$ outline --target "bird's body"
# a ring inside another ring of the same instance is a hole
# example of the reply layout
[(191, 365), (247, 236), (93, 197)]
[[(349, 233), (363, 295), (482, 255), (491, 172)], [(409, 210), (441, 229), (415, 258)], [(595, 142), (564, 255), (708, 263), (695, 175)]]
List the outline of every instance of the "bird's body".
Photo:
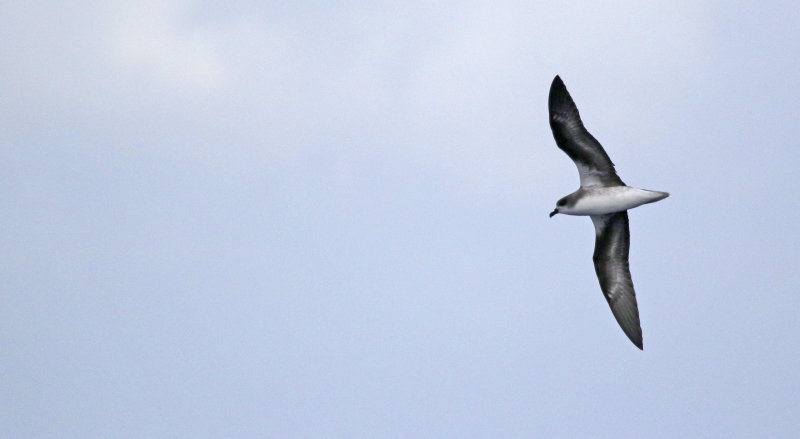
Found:
[(628, 186), (613, 186), (607, 187), (600, 186), (596, 187), (583, 187), (564, 198), (569, 201), (563, 207), (559, 207), (559, 213), (582, 216), (593, 215), (601, 215), (623, 211), (660, 200), (667, 197), (667, 193), (636, 188)]
[(669, 194), (665, 192), (646, 190), (627, 186), (617, 175), (614, 165), (601, 145), (584, 127), (576, 106), (560, 77), (556, 76), (551, 86), (549, 98), (550, 125), (557, 144), (575, 163), (580, 177), (580, 189), (560, 199), (550, 216), (560, 213), (570, 215), (590, 216), (595, 228), (596, 236), (593, 260), (601, 288), (617, 321), (630, 340), (639, 348), (643, 350), (643, 341), (636, 298), (630, 273), (628, 260), (630, 241), (629, 223), (627, 210), (666, 198)]

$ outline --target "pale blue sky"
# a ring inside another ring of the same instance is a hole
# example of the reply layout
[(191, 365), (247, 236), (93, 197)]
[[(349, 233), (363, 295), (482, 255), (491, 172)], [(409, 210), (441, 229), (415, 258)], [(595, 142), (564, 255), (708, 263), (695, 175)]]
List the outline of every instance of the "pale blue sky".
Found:
[[(0, 268), (0, 438), (454, 438), (617, 437), (791, 438), (800, 430), (800, 234), (800, 181), (796, 164), (800, 163), (800, 6), (795, 3), (672, 2), (668, 5), (579, 2), (333, 2), (85, 1), (72, 4), (31, 0), (0, 5), (0, 246), (4, 261)], [(635, 186), (672, 192), (669, 199), (631, 211), (631, 267), (639, 301), (646, 350), (637, 350), (618, 328), (599, 289), (591, 262), (594, 231), (588, 218), (547, 217), (556, 200), (575, 189), (579, 181), (572, 162), (555, 146), (547, 121), (547, 92), (554, 74), (561, 74), (592, 133), (605, 145), (624, 181)]]

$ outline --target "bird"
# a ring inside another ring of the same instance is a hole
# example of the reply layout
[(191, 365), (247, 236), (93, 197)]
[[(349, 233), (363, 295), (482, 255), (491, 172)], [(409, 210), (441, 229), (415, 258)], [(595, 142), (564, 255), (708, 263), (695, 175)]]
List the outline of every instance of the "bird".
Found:
[(590, 216), (595, 230), (595, 243), (593, 262), (602, 292), (619, 326), (635, 346), (643, 351), (643, 339), (637, 302), (629, 266), (630, 231), (627, 211), (641, 205), (656, 202), (668, 197), (668, 192), (640, 189), (626, 185), (619, 177), (611, 160), (602, 146), (584, 126), (576, 105), (561, 78), (557, 75), (551, 83), (548, 101), (550, 126), (557, 146), (570, 157), (577, 167), (580, 180), (580, 189), (559, 199), (554, 210), (549, 214), (551, 218), (557, 214)]

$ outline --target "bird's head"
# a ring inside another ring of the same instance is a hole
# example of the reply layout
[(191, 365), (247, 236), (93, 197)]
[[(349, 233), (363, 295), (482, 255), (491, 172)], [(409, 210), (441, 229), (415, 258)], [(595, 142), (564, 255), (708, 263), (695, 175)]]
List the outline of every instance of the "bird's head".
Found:
[(565, 207), (567, 203), (567, 198), (569, 197), (565, 197), (557, 201), (556, 206), (556, 208), (548, 215), (552, 218), (555, 215), (562, 212), (559, 210)]

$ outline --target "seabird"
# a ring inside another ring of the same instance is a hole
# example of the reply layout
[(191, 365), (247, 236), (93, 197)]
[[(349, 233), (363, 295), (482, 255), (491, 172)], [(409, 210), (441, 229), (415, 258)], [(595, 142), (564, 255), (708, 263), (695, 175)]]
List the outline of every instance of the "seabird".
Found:
[(556, 76), (552, 83), (549, 94), (549, 112), (550, 124), (557, 146), (571, 158), (577, 167), (580, 179), (580, 188), (557, 201), (555, 209), (550, 213), (550, 217), (559, 214), (590, 216), (596, 232), (595, 248), (593, 258), (596, 273), (603, 293), (617, 322), (628, 337), (639, 349), (643, 349), (643, 341), (636, 298), (629, 268), (629, 254), (630, 236), (627, 210), (664, 199), (670, 195), (666, 192), (645, 190), (627, 186), (616, 173), (614, 165), (601, 145), (584, 127), (577, 108), (560, 77)]

